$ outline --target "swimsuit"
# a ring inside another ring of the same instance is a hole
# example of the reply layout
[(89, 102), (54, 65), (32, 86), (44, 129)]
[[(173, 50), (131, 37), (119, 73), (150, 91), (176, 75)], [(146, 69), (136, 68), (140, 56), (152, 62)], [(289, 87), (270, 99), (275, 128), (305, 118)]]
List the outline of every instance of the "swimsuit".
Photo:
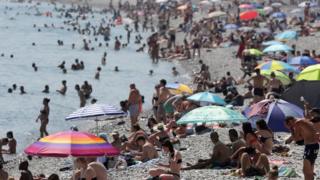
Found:
[(298, 140), (300, 141), (296, 141), (296, 144), (301, 146), (304, 145), (304, 140)]
[(319, 151), (319, 144), (317, 143), (313, 144), (307, 144), (305, 145), (304, 156), (303, 158), (310, 161), (311, 165), (314, 165), (316, 159)]
[(264, 96), (264, 90), (261, 88), (254, 88), (253, 93), (255, 96), (261, 96), (259, 97)]

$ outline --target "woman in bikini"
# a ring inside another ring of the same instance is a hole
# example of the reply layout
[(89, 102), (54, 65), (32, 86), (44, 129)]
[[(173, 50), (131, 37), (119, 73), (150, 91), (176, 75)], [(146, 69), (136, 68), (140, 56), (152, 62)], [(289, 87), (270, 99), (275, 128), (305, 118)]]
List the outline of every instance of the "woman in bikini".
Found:
[(168, 140), (169, 141), (165, 141), (162, 145), (162, 148), (165, 153), (169, 153), (169, 164), (167, 165), (160, 163), (158, 164), (159, 168), (150, 169), (149, 174), (153, 177), (149, 179), (155, 179), (153, 178), (159, 177), (159, 179), (172, 180), (179, 180), (180, 178), (180, 172), (182, 163), (182, 159), (181, 155), (179, 151), (175, 150), (171, 142)]
[(273, 134), (271, 130), (268, 126), (264, 120), (260, 120), (256, 122), (257, 131), (255, 133), (258, 137), (258, 139), (262, 146), (261, 150), (260, 148), (259, 151), (262, 153), (266, 153), (264, 154), (270, 155), (272, 151), (273, 145)]

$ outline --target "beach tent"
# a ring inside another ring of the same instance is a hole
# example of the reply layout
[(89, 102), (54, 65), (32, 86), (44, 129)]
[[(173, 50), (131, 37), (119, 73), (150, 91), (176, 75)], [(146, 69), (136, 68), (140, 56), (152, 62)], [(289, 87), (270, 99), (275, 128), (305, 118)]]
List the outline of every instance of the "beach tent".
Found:
[(292, 116), (297, 118), (301, 118), (305, 116), (304, 115), (303, 109), (293, 104), (283, 100), (279, 99), (266, 99), (254, 104), (247, 108), (245, 110), (243, 113), (249, 120), (251, 124), (255, 127), (255, 124), (257, 120), (264, 119), (267, 123), (270, 128), (273, 132), (286, 132), (290, 131), (284, 126), (285, 117), (288, 116)]
[(27, 147), (24, 151), (27, 155), (50, 157), (66, 157), (70, 156), (77, 157), (90, 157), (107, 156), (105, 155), (112, 156), (119, 155), (121, 152), (103, 139), (94, 135), (85, 132), (71, 131), (66, 131), (64, 132), (59, 132), (45, 137)]
[(282, 94), (281, 98), (296, 105), (297, 105), (302, 108), (304, 107), (304, 105), (300, 98), (303, 97), (311, 106), (312, 107), (320, 107), (320, 81), (298, 81), (294, 83), (294, 85), (287, 90)]
[[(297, 76), (297, 80), (301, 80), (316, 81), (320, 81), (320, 64), (316, 64), (318, 65), (313, 65), (306, 68)], [(319, 90), (320, 92), (320, 89)]]

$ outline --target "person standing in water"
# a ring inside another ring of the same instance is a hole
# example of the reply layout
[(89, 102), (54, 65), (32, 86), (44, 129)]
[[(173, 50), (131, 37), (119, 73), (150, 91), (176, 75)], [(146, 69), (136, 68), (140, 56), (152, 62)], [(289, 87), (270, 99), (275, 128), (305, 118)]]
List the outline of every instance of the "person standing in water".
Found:
[(46, 129), (49, 121), (49, 114), (50, 110), (49, 105), (50, 99), (46, 98), (44, 98), (43, 101), (43, 107), (40, 111), (40, 114), (36, 120), (37, 123), (39, 119), (41, 124), (40, 127), (40, 138), (44, 137), (44, 135), (46, 136), (50, 135), (49, 134)]
[(128, 106), (130, 115), (131, 123), (131, 131), (134, 124), (135, 125), (138, 121), (138, 117), (140, 112), (139, 108), (141, 101), (141, 96), (138, 89), (136, 88), (135, 84), (130, 84), (130, 91), (128, 99)]
[(80, 107), (84, 107), (86, 103), (86, 100), (84, 92), (81, 90), (79, 85), (77, 85), (79, 84), (75, 85), (75, 89), (78, 93), (78, 95), (80, 99)]

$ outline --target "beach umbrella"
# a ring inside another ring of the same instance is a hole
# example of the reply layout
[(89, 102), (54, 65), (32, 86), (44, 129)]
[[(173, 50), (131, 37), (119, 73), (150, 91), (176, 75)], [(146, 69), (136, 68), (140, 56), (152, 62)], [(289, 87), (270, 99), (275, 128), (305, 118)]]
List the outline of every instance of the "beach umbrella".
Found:
[(240, 19), (243, 20), (252, 20), (258, 17), (258, 15), (259, 15), (257, 11), (253, 10), (249, 10), (251, 11), (247, 11), (240, 13)]
[(255, 33), (262, 34), (271, 34), (272, 33), (270, 29), (266, 28), (259, 28), (255, 30), (257, 32)]
[(294, 9), (289, 12), (293, 14), (299, 13), (302, 13), (304, 11), (302, 9), (298, 8)]
[(213, 2), (206, 0), (202, 0), (204, 1), (200, 1), (199, 4), (204, 5), (211, 5), (212, 3)]
[(180, 83), (168, 83), (166, 86), (170, 91), (172, 94), (182, 94), (186, 93), (187, 94), (191, 94), (193, 93), (192, 89), (188, 86), (184, 84)]
[(290, 72), (294, 72), (298, 73), (299, 72), (298, 68), (290, 65), (284, 62), (280, 61), (272, 60), (273, 61), (268, 61), (260, 64), (255, 68), (257, 69), (264, 70), (279, 71)]
[(267, 6), (263, 8), (264, 12), (268, 14), (272, 12), (273, 10), (273, 8), (269, 6)]
[(266, 13), (264, 9), (256, 9), (256, 10), (259, 14), (260, 15), (265, 15)]
[(215, 11), (208, 14), (209, 19), (210, 18), (213, 18), (223, 16), (227, 15), (225, 14), (227, 13), (220, 11)]
[(262, 56), (263, 54), (260, 50), (252, 48), (250, 49), (243, 50), (253, 56)]
[(252, 5), (250, 4), (243, 4), (239, 5), (239, 8), (242, 9), (249, 9), (256, 8)]
[(296, 79), (299, 81), (301, 80), (314, 81), (320, 81), (320, 64), (315, 65), (309, 66), (302, 71), (297, 77)]
[(101, 138), (91, 134), (85, 132), (69, 131), (59, 132), (45, 137), (27, 147), (24, 151), (27, 155), (50, 157), (66, 157), (70, 156), (77, 157), (95, 157), (109, 155), (107, 156), (112, 156), (119, 155), (120, 151), (116, 148), (111, 145)]
[(105, 120), (118, 118), (123, 117), (125, 117), (127, 114), (120, 109), (117, 108), (113, 106), (104, 104), (93, 104), (81, 108), (72, 113), (65, 118), (65, 120), (97, 120)]
[(156, 3), (164, 3), (168, 1), (169, 0), (156, 0)]
[(312, 81), (300, 80), (302, 81), (297, 81), (288, 89), (281, 95), (281, 99), (283, 99), (300, 107), (300, 108), (304, 108), (304, 102), (300, 100), (302, 96), (306, 102), (307, 101), (309, 104), (311, 108), (316, 107), (320, 108), (320, 90), (319, 92), (320, 85), (320, 81)]
[(185, 124), (194, 123), (192, 124), (199, 123), (211, 123), (215, 122), (220, 123), (225, 123), (242, 122), (247, 120), (242, 114), (236, 111), (226, 107), (218, 106), (205, 106), (193, 110), (189, 112), (180, 118), (177, 122), (179, 124)]
[(281, 3), (277, 2), (276, 3), (272, 3), (271, 6), (274, 7), (281, 7), (283, 5)]
[(245, 32), (252, 31), (255, 29), (253, 27), (243, 26), (244, 27), (240, 27), (239, 30)]
[(298, 118), (303, 118), (304, 116), (304, 110), (299, 107), (293, 104), (286, 101), (280, 99), (276, 99), (270, 100), (271, 99), (267, 99), (259, 102), (251, 106), (244, 110), (243, 114), (247, 117), (254, 127), (257, 120), (262, 119), (264, 119), (267, 123), (270, 128), (273, 132), (287, 132), (289, 131), (285, 126), (284, 124), (286, 116), (292, 116)]
[(284, 19), (286, 18), (286, 14), (282, 12), (276, 12), (272, 14), (271, 13), (271, 17), (275, 18), (279, 18)]
[(308, 6), (310, 7), (314, 7), (318, 6), (318, 4), (314, 2), (306, 1), (302, 2), (297, 6), (303, 8), (304, 8)]
[(189, 100), (200, 102), (206, 102), (218, 105), (226, 105), (225, 101), (219, 96), (216, 94), (208, 92), (199, 92), (201, 93), (197, 93), (187, 98)]
[(298, 35), (296, 31), (288, 30), (286, 31), (285, 31), (276, 35), (275, 38), (275, 39), (283, 41), (297, 39), (298, 37)]
[(131, 24), (135, 21), (133, 19), (129, 18), (123, 18), (122, 21), (124, 24)]
[(275, 52), (289, 52), (293, 50), (292, 48), (287, 45), (283, 44), (277, 44), (269, 46), (263, 50), (264, 53)]
[(294, 65), (307, 66), (317, 64), (318, 62), (312, 58), (307, 56), (299, 56), (291, 58), (288, 60), (288, 64)]
[(290, 78), (285, 74), (279, 71), (265, 70), (261, 70), (261, 75), (262, 75), (268, 78), (269, 79), (271, 79), (271, 73), (274, 72), (276, 77), (275, 78), (279, 80), (280, 80), (283, 85), (289, 85), (291, 82)]
[(230, 29), (231, 30), (240, 28), (239, 27), (239, 26), (235, 24), (226, 24), (224, 27), (224, 29)]
[(255, 2), (250, 3), (254, 6), (254, 8), (262, 9), (264, 7), (261, 3)]
[(282, 42), (276, 41), (265, 41), (267, 42), (263, 42), (262, 45), (267, 46), (275, 45), (284, 44)]

